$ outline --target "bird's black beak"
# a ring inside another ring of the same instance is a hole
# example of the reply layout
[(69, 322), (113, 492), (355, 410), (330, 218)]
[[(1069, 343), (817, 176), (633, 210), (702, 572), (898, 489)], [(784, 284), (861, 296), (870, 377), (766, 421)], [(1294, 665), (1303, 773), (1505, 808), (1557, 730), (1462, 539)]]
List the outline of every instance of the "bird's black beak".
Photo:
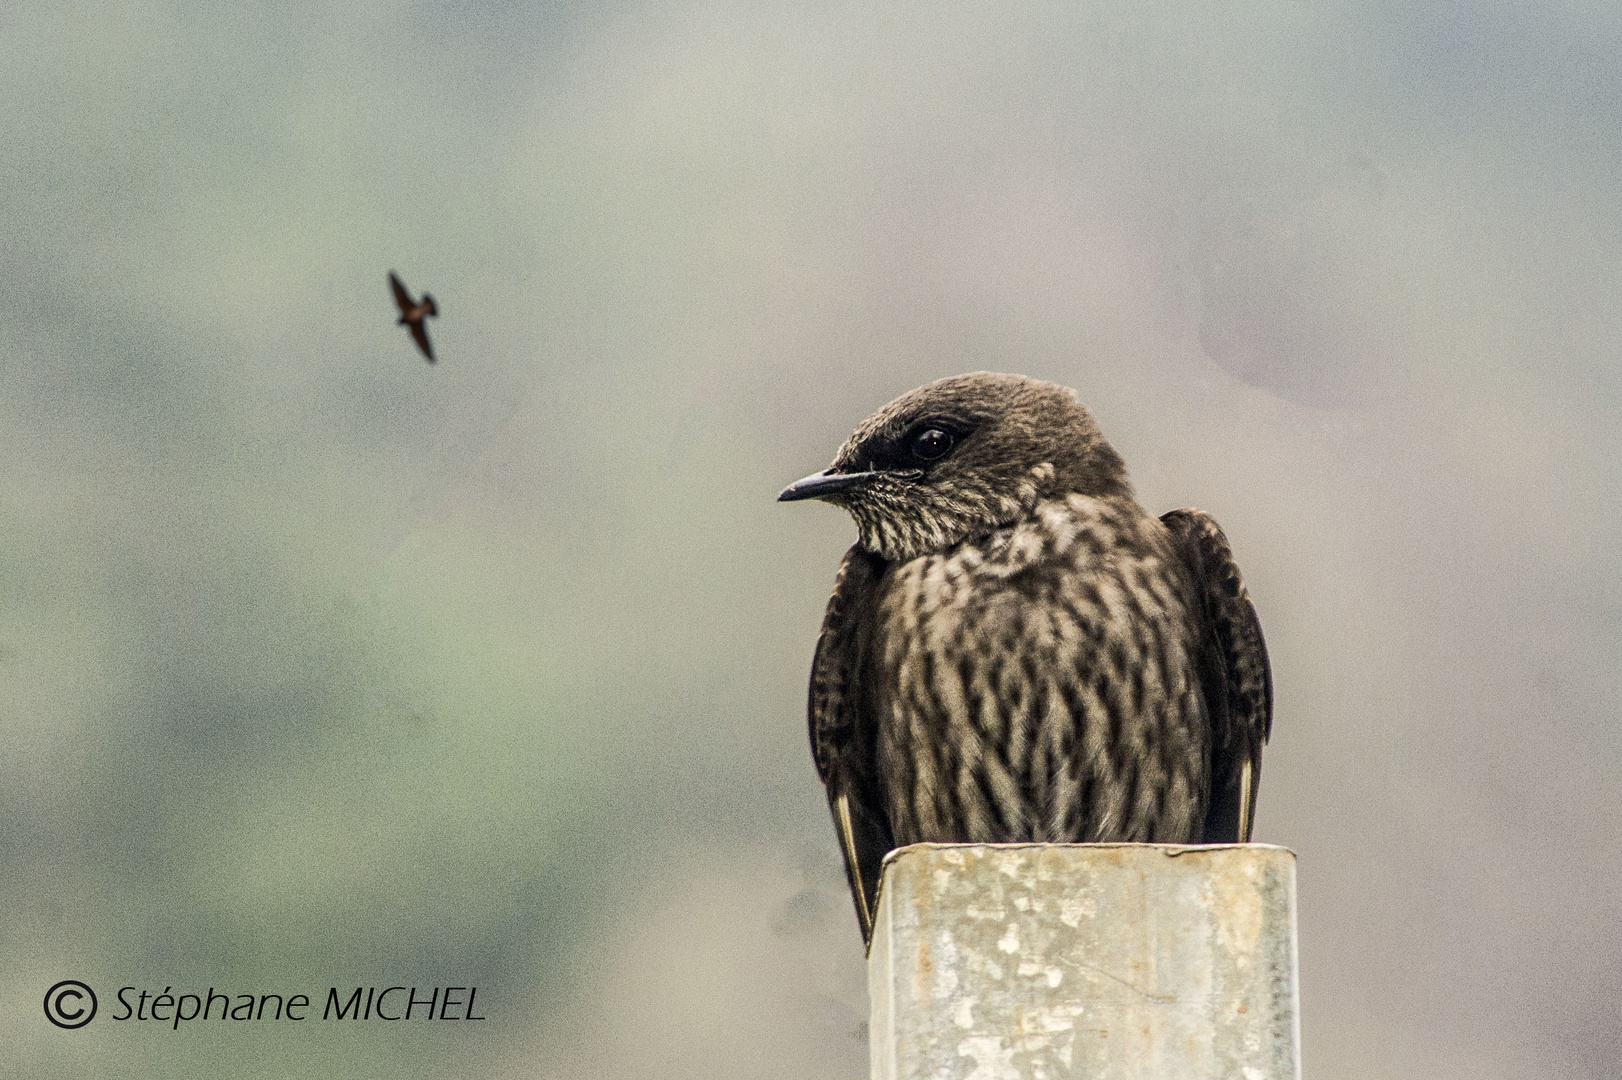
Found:
[(822, 498), (832, 494), (862, 486), (879, 474), (872, 471), (849, 473), (839, 473), (832, 470), (825, 470), (794, 482), (781, 491), (777, 501), (793, 501), (815, 498)]

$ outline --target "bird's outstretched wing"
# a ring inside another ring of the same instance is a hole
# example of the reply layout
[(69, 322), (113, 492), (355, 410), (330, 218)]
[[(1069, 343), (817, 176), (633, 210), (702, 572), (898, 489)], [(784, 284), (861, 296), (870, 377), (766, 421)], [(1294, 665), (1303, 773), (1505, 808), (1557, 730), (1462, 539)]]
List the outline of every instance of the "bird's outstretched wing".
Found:
[(884, 569), (883, 561), (854, 545), (843, 559), (824, 618), (811, 673), (808, 709), (810, 741), (818, 773), (824, 783), (864, 941), (870, 945), (883, 857), (895, 846), (878, 793), (873, 725), (861, 718), (860, 667), (878, 580)]
[(1197, 509), (1180, 509), (1163, 515), (1161, 519), (1177, 540), (1202, 601), (1207, 631), (1201, 678), (1213, 726), (1211, 787), (1202, 843), (1248, 843), (1252, 833), (1263, 746), (1271, 734), (1272, 692), (1270, 668), (1261, 626), (1223, 532), (1211, 516)]
[(405, 286), (394, 272), (390, 271), (389, 280), (393, 297), (402, 315), (408, 314), (414, 303)]
[(422, 318), (408, 323), (410, 333), (430, 364), (435, 362), (425, 323)]

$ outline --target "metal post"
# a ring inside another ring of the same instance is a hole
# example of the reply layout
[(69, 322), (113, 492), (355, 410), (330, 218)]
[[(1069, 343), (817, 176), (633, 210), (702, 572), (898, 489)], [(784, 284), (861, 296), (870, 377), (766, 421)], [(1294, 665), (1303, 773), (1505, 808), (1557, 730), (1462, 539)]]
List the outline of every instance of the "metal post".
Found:
[(887, 856), (869, 962), (871, 1061), (874, 1080), (1052, 1080), (1069, 1077), (1145, 1080), (1298, 1080), (1300, 1072), (1293, 852), (1270, 845), (1195, 846), (1043, 844), (923, 845), (903, 848)]

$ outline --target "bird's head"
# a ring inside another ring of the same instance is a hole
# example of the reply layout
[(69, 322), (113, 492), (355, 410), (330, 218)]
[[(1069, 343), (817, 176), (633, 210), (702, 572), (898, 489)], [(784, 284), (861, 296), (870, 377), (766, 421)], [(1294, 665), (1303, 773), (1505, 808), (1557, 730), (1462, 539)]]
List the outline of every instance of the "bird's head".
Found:
[(1125, 467), (1073, 390), (1022, 376), (981, 372), (939, 380), (904, 394), (861, 423), (840, 449), (829, 469), (795, 482), (778, 495), (780, 502), (817, 497), (844, 507), (855, 519), (863, 548), (897, 563), (945, 549), (969, 537), (1018, 521), (1044, 499), (1069, 494), (1131, 497)]

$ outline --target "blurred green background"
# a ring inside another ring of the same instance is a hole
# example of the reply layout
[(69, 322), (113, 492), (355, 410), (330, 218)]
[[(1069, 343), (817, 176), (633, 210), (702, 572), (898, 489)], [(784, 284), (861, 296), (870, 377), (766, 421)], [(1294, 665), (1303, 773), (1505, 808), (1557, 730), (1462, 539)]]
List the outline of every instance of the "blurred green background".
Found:
[[(32, 1077), (864, 1077), (866, 1001), (861, 948), (804, 735), (804, 685), (822, 606), (853, 526), (833, 507), (774, 504), (780, 486), (823, 466), (857, 420), (919, 382), (972, 369), (1017, 370), (1077, 387), (1126, 461), (1150, 511), (1197, 504), (1223, 522), (1246, 572), (1274, 654), (1278, 705), (1256, 836), (1300, 852), (1305, 1068), (1315, 1078), (1609, 1077), (1622, 1054), (1622, 734), (1618, 728), (1622, 424), (1622, 9), (1599, 3), (1080, 4), (46, 3), (16, 0), (0, 12), (0, 1027), (8, 1075)], [(484, 1024), (119, 1024), (116, 988), (291, 992), (392, 984), (478, 985)], [(432, 369), (393, 322), (388, 269), (439, 300)], [(102, 992), (102, 1016), (76, 1033), (46, 1024), (40, 996), (65, 977)]]

